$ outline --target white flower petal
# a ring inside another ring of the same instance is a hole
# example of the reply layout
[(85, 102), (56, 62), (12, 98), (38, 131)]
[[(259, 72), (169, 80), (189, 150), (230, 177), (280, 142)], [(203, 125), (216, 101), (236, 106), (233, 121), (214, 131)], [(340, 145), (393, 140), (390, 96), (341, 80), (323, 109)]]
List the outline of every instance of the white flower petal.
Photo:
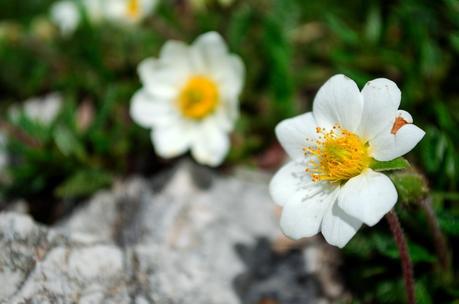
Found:
[(222, 131), (227, 132), (231, 132), (234, 128), (234, 121), (239, 117), (238, 105), (237, 101), (231, 101), (227, 102), (224, 102), (221, 106), (216, 109), (214, 114), (205, 119), (210, 121), (209, 122), (219, 127)]
[(179, 123), (161, 128), (156, 128), (152, 130), (151, 135), (155, 150), (158, 155), (164, 158), (170, 158), (175, 157), (184, 153), (188, 150), (193, 140), (193, 132), (192, 128), (183, 123)]
[(223, 97), (228, 98), (237, 98), (241, 92), (243, 84), (245, 71), (244, 65), (242, 61), (238, 56), (234, 55), (230, 55), (224, 54), (219, 59), (212, 63), (211, 70), (212, 76), (219, 85), (220, 93)]
[(44, 125), (50, 125), (55, 119), (59, 113), (62, 105), (62, 98), (60, 94), (56, 93), (51, 93), (43, 97), (34, 97), (27, 100), (24, 103), (23, 109), (24, 113), (28, 118)]
[(227, 47), (222, 37), (217, 32), (208, 32), (198, 37), (193, 44), (190, 49), (191, 60), (193, 68), (193, 72), (196, 74), (204, 74), (214, 79), (217, 83), (223, 98), (234, 98), (239, 96), (243, 83), (245, 71), (244, 65), (239, 56), (229, 54)]
[(314, 100), (313, 107), (314, 118), (319, 126), (325, 128), (330, 128), (337, 123), (342, 127), (350, 131), (355, 131), (359, 124), (362, 115), (363, 103), (363, 98), (355, 82), (351, 79), (341, 74), (332, 77), (320, 88)]
[(169, 64), (172, 66), (178, 65), (182, 68), (187, 68), (189, 73), (191, 71), (189, 46), (184, 43), (185, 42), (174, 40), (169, 40), (161, 47), (160, 54), (160, 60)]
[(74, 1), (67, 0), (63, 0), (57, 2), (52, 5), (50, 15), (51, 13), (51, 20), (56, 24), (63, 35), (69, 35), (73, 33), (79, 25), (80, 21), (80, 13), (78, 8)]
[(362, 221), (367, 225), (372, 226), (379, 222), (384, 215), (391, 210), (397, 201), (398, 195), (395, 187), (390, 179), (384, 174), (369, 169), (359, 175), (352, 178), (343, 185), (338, 198), (338, 204), (344, 212)]
[(106, 0), (82, 0), (82, 3), (86, 13), (88, 17), (91, 22), (98, 23), (102, 21), (107, 15), (106, 6)]
[(322, 219), (321, 231), (326, 241), (330, 244), (341, 248), (345, 246), (355, 234), (361, 226), (362, 222), (346, 213), (340, 208), (336, 202), (331, 204), (330, 204), (328, 209), (325, 213), (323, 220)]
[(138, 68), (138, 72), (145, 89), (152, 95), (162, 99), (175, 99), (186, 80), (189, 73), (188, 67), (179, 63), (172, 65), (170, 63), (159, 60), (148, 58), (141, 62)]
[(210, 31), (210, 32), (199, 35), (193, 43), (193, 47), (201, 49), (205, 53), (206, 53), (211, 57), (214, 55), (219, 55), (227, 52), (228, 50), (225, 42), (219, 33), (214, 31)]
[(157, 100), (146, 92), (146, 91), (142, 89), (137, 91), (133, 97), (132, 97), (130, 109), (130, 114), (133, 120), (140, 125), (144, 127), (163, 126), (169, 124), (173, 124), (177, 119), (177, 111), (174, 111), (169, 102), (161, 100)]
[(208, 32), (201, 35), (195, 40), (190, 49), (191, 55), (191, 59), (193, 64), (194, 72), (199, 73), (210, 73), (214, 65), (219, 63), (222, 58), (228, 54), (228, 50), (224, 41), (222, 37), (216, 32)]
[(282, 121), (276, 126), (275, 131), (277, 137), (281, 145), (292, 159), (304, 158), (304, 152), (303, 148), (307, 146), (307, 139), (311, 140), (315, 140), (317, 137), (316, 129), (317, 125), (312, 112), (309, 112), (304, 114), (288, 119)]
[(396, 84), (393, 81), (383, 78), (368, 81), (362, 91), (362, 94), (364, 99), (362, 119), (357, 133), (362, 137), (366, 139), (371, 139), (392, 124), (401, 100), (401, 93)]
[(228, 135), (210, 121), (205, 122), (207, 123), (203, 123), (199, 126), (197, 126), (198, 130), (196, 129), (197, 135), (192, 145), (191, 151), (192, 155), (199, 163), (210, 166), (216, 166), (220, 165), (223, 161), (229, 150), (230, 144)]
[(411, 151), (424, 136), (425, 132), (414, 124), (406, 124), (397, 131), (395, 135), (391, 133), (389, 129), (379, 134), (372, 140), (370, 142), (372, 157), (380, 161), (388, 161), (401, 156)]
[(319, 186), (319, 191), (323, 187), (317, 183), (312, 182), (311, 178), (305, 171), (307, 162), (305, 161), (291, 161), (281, 168), (272, 178), (269, 187), (271, 196), (276, 203), (282, 206), (294, 195), (297, 193), (301, 193), (304, 197), (311, 196), (313, 190), (317, 190), (317, 186)]
[(125, 22), (130, 21), (127, 16), (126, 11), (127, 7), (126, 6), (126, 2), (122, 0), (105, 0), (104, 7), (104, 17), (109, 20), (114, 21), (118, 21)]
[[(152, 12), (154, 8), (157, 3), (157, 0), (139, 0), (138, 6), (138, 10), (134, 13), (129, 11), (129, 1), (123, 0), (103, 0), (104, 7), (103, 14), (106, 19), (116, 22), (123, 22), (127, 24), (140, 22), (141, 20)], [(93, 1), (98, 1), (96, 0), (90, 0)]]
[(143, 14), (145, 16), (153, 12), (154, 8), (155, 9), (159, 2), (158, 0), (140, 0), (141, 5)]
[(282, 212), (280, 223), (281, 228), (284, 234), (289, 237), (296, 240), (305, 237), (310, 237), (318, 233), (320, 229), (322, 220), (326, 211), (329, 207), (336, 199), (338, 189), (329, 187), (325, 184), (315, 185), (311, 183), (309, 191), (313, 193), (312, 196), (308, 195), (306, 191), (300, 191), (293, 194), (285, 205)]
[(407, 123), (413, 123), (413, 119), (410, 113), (406, 111), (402, 110), (398, 110), (397, 112), (397, 116), (403, 118), (403, 120)]
[(48, 124), (54, 121), (60, 112), (62, 105), (62, 96), (58, 93), (51, 93), (46, 96), (45, 97), (42, 106), (42, 117), (41, 117), (43, 122)]

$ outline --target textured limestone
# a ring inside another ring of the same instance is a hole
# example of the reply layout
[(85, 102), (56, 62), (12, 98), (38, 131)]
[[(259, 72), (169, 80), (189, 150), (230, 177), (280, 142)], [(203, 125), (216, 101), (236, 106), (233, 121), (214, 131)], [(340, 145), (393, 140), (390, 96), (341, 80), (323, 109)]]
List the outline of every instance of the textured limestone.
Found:
[(317, 303), (320, 289), (315, 275), (309, 274), (307, 256), (298, 249), (285, 254), (273, 252), (271, 244), (280, 234), (273, 204), (269, 197), (267, 186), (268, 177), (261, 174), (237, 174), (237, 177), (222, 177), (189, 163), (182, 163), (176, 170), (162, 175), (151, 181), (135, 178), (115, 186), (113, 190), (99, 193), (68, 218), (49, 229), (34, 223), (28, 216), (15, 213), (0, 213), (0, 301), (4, 303), (197, 303), (207, 304), (256, 303), (272, 298), (282, 303)]

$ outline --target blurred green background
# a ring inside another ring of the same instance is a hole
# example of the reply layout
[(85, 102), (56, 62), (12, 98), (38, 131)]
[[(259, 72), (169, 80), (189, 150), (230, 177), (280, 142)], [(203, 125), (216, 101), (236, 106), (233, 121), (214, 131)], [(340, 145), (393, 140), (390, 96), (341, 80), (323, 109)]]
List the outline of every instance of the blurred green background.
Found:
[[(241, 100), (241, 115), (232, 138), (232, 148), (224, 166), (245, 165), (273, 170), (280, 165), (283, 156), (272, 131), (280, 120), (309, 110), (317, 89), (333, 74), (342, 73), (354, 79), (361, 88), (370, 79), (385, 77), (395, 81), (402, 90), (402, 107), (413, 115), (416, 124), (428, 133), (408, 158), (418, 172), (424, 176), (440, 226), (448, 240), (447, 254), (451, 263), (442, 267), (436, 254), (424, 212), (416, 199), (396, 207), (409, 240), (410, 252), (415, 266), (416, 292), (419, 303), (459, 303), (459, 181), (459, 0), (356, 1), (330, 1), (274, 0), (234, 1), (228, 5), (215, 1), (208, 1), (199, 7), (187, 1), (161, 1), (153, 14), (138, 25), (129, 26), (104, 22), (95, 25), (84, 20), (73, 35), (62, 36), (48, 19), (51, 0), (0, 1), (0, 90), (1, 132), (9, 134), (5, 149), (9, 156), (9, 165), (1, 175), (1, 192), (5, 202), (22, 196), (30, 202), (31, 213), (42, 222), (51, 223), (63, 214), (62, 201), (72, 206), (99, 189), (110, 185), (115, 179), (134, 174), (151, 175), (174, 162), (155, 157), (148, 131), (137, 126), (129, 118), (130, 97), (141, 86), (135, 69), (142, 59), (157, 55), (162, 44), (171, 38), (190, 42), (201, 33), (211, 30), (220, 31), (232, 51), (241, 56), (246, 65), (247, 76)], [(353, 303), (403, 303), (404, 293), (397, 251), (386, 224), (383, 222), (375, 227), (362, 229), (343, 251), (342, 276), (352, 294)], [(49, 125), (37, 124), (23, 115), (13, 119), (7, 109), (33, 96), (42, 96), (51, 92), (60, 92), (65, 102), (56, 120)]]

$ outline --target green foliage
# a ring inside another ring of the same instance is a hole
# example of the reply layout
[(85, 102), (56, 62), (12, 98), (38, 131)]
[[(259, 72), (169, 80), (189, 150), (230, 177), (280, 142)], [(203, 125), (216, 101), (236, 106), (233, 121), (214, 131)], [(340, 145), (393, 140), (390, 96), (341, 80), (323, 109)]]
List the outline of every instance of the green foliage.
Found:
[(83, 170), (77, 172), (66, 180), (60, 185), (56, 188), (55, 193), (57, 197), (62, 198), (66, 198), (83, 197), (103, 187), (110, 185), (112, 181), (112, 177), (111, 175), (101, 171), (89, 170)]
[[(374, 241), (377, 251), (383, 255), (396, 260), (399, 260), (400, 255), (392, 238), (387, 236), (379, 235), (374, 235)], [(422, 262), (435, 262), (435, 256), (431, 254), (428, 250), (419, 245), (409, 242), (408, 247), (412, 261), (413, 263)]]
[(442, 230), (451, 235), (457, 237), (459, 237), (459, 220), (457, 216), (446, 213), (439, 213), (438, 216), (439, 223), (441, 227)]
[(418, 173), (413, 171), (403, 171), (401, 172), (396, 172), (389, 175), (391, 179), (396, 186), (399, 198), (399, 202), (406, 204), (411, 203), (419, 202), (421, 200), (427, 195), (429, 190), (426, 184), (424, 177)]
[[(443, 280), (423, 212), (416, 203), (430, 186), (440, 225), (448, 239), (453, 260), (450, 276), (458, 278), (459, 232), (459, 95), (457, 90), (459, 62), (459, 5), (457, 0), (351, 1), (258, 0), (237, 2), (226, 8), (211, 0), (206, 10), (195, 11), (183, 1), (162, 1), (155, 14), (136, 27), (109, 24), (93, 25), (86, 21), (72, 36), (62, 38), (46, 18), (52, 0), (30, 1), (0, 1), (0, 117), (11, 126), (7, 149), (12, 161), (1, 180), (1, 194), (8, 199), (24, 197), (32, 203), (42, 200), (51, 201), (80, 199), (110, 184), (117, 175), (122, 177), (132, 174), (153, 174), (168, 164), (155, 156), (149, 137), (149, 131), (136, 126), (129, 118), (129, 100), (140, 85), (136, 70), (138, 63), (145, 58), (158, 55), (160, 47), (166, 40), (174, 38), (190, 42), (200, 33), (215, 29), (225, 37), (231, 50), (241, 56), (246, 66), (246, 79), (241, 101), (241, 116), (232, 135), (232, 148), (226, 164), (258, 164), (260, 159), (276, 142), (273, 129), (280, 120), (310, 110), (315, 93), (321, 84), (333, 74), (342, 73), (356, 80), (361, 88), (369, 80), (384, 76), (395, 81), (402, 91), (402, 108), (410, 112), (418, 125), (426, 131), (425, 138), (408, 158), (418, 173), (403, 170), (390, 174), (397, 187), (401, 203), (398, 211), (408, 239), (417, 281), (416, 290), (419, 303), (448, 303), (458, 298), (459, 282)], [(363, 228), (344, 250), (343, 275), (355, 303), (400, 303), (404, 297), (403, 284), (395, 246), (385, 224), (381, 223), (370, 229)], [(63, 108), (54, 122), (48, 126), (32, 121), (23, 115), (13, 120), (6, 114), (9, 107), (33, 96), (39, 96), (57, 90), (64, 96)], [(406, 169), (405, 160), (399, 159), (386, 163), (373, 163), (376, 170)]]
[(383, 171), (400, 170), (408, 168), (410, 165), (408, 161), (402, 157), (400, 157), (390, 161), (378, 161), (374, 159), (372, 161), (370, 165), (370, 168), (376, 171)]

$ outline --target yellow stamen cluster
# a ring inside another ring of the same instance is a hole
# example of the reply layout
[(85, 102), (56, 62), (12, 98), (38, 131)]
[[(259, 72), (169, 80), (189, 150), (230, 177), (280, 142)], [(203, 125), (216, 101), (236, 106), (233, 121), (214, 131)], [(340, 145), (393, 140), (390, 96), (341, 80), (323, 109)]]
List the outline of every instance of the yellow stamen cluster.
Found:
[(134, 19), (137, 18), (140, 12), (140, 0), (128, 0), (126, 11), (127, 16)]
[(219, 95), (218, 88), (214, 81), (207, 77), (198, 75), (189, 79), (180, 92), (178, 100), (178, 106), (183, 116), (192, 119), (201, 119), (212, 113), (216, 108), (219, 103)]
[(310, 145), (304, 149), (305, 155), (310, 158), (307, 170), (314, 182), (322, 181), (339, 182), (347, 180), (358, 175), (364, 170), (369, 167), (371, 159), (369, 155), (368, 147), (364, 141), (357, 135), (343, 128), (336, 124), (329, 132), (322, 128), (316, 128), (316, 132), (320, 135), (317, 140), (307, 139)]

